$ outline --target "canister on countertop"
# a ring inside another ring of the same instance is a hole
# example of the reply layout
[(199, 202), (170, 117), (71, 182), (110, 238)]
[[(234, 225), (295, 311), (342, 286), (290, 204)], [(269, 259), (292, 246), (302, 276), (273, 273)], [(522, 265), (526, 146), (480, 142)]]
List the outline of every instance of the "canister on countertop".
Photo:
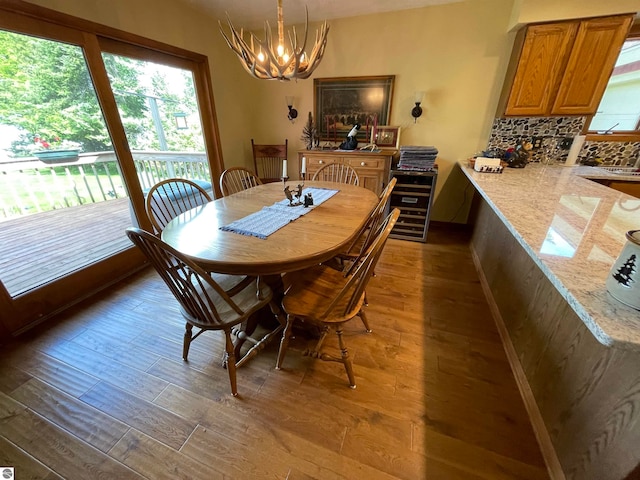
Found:
[(640, 230), (633, 230), (627, 232), (626, 236), (627, 242), (619, 256), (613, 265), (606, 281), (606, 287), (609, 293), (617, 300), (640, 311), (640, 273), (638, 270), (640, 266)]

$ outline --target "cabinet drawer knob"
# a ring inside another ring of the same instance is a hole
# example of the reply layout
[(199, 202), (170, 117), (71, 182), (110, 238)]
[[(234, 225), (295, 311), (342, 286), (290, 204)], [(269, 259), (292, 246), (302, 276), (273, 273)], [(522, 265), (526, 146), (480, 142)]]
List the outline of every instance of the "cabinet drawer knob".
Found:
[(366, 161), (365, 163), (364, 161), (359, 164), (362, 166), (366, 166)]
[(324, 164), (324, 160), (319, 160), (318, 163), (320, 164)]

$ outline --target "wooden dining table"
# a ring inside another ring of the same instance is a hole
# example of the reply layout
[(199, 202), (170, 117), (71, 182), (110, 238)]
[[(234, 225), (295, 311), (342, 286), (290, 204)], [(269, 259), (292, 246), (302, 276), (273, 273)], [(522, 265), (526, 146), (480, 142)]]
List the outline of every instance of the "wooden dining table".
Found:
[[(316, 181), (304, 183), (304, 187), (335, 189), (338, 193), (319, 205), (311, 207), (313, 210), (291, 222), (264, 239), (222, 230), (220, 228), (286, 198), (282, 182), (264, 184), (213, 201), (185, 212), (172, 220), (162, 232), (162, 240), (191, 258), (206, 270), (220, 273), (244, 275), (276, 275), (305, 268), (330, 259), (347, 246), (357, 235), (378, 200), (374, 192), (359, 186)], [(289, 182), (290, 189), (295, 189), (298, 182)]]
[[(378, 201), (377, 194), (360, 186), (314, 181), (304, 183), (304, 188), (312, 187), (339, 190), (336, 194), (319, 204), (311, 207), (311, 211), (287, 224), (264, 239), (219, 229), (286, 198), (283, 183), (279, 182), (260, 185), (210, 202), (187, 211), (170, 221), (161, 234), (162, 240), (190, 258), (207, 271), (227, 274), (259, 276), (271, 286), (278, 304), (283, 293), (280, 274), (309, 267), (328, 260), (347, 247), (357, 236)], [(278, 325), (268, 327), (268, 333), (258, 340), (251, 337), (261, 320), (253, 315), (246, 324), (234, 331), (236, 338), (234, 350), (237, 359), (236, 366), (240, 367), (272, 341), (283, 329), (287, 319), (272, 303), (271, 308)], [(245, 354), (241, 355), (242, 344), (249, 340), (253, 345)], [(289, 184), (291, 190), (297, 189), (298, 181)], [(298, 206), (290, 208), (305, 208)]]

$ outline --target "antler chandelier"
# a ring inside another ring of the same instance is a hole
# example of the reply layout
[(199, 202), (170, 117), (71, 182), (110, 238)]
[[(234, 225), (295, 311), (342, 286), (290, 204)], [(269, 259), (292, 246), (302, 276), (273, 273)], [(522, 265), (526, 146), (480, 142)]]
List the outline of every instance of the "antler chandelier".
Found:
[(254, 34), (250, 32), (250, 45), (245, 41), (243, 28), (238, 33), (227, 14), (227, 19), (230, 31), (230, 35), (228, 37), (219, 21), (220, 30), (228, 45), (238, 56), (245, 70), (253, 76), (259, 79), (275, 79), (284, 80), (308, 78), (319, 64), (323, 56), (326, 44), (329, 27), (325, 21), (320, 29), (316, 31), (315, 43), (310, 54), (305, 53), (308, 35), (308, 11), (305, 5), (306, 14), (305, 27), (302, 44), (299, 44), (295, 28), (288, 32), (289, 43), (285, 46), (282, 0), (277, 0), (278, 44), (274, 45), (271, 29), (269, 22), (265, 20), (265, 37), (262, 41)]

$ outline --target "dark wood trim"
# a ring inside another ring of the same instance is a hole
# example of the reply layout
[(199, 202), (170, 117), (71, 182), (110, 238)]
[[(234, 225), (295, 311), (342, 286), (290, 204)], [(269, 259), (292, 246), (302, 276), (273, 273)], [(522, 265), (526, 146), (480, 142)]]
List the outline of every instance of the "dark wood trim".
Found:
[(622, 132), (618, 133), (614, 133), (606, 135), (601, 135), (590, 133), (586, 133), (586, 141), (595, 141), (618, 142), (636, 142), (640, 141), (640, 132)]
[(124, 128), (121, 121), (117, 105), (101, 55), (100, 45), (97, 38), (90, 34), (85, 34), (85, 53), (88, 67), (94, 83), (97, 96), (105, 119), (106, 125), (112, 140), (115, 153), (118, 158), (124, 182), (133, 206), (133, 211), (139, 225), (148, 230), (152, 230), (151, 224), (145, 213), (144, 196), (138, 180), (137, 173)]
[[(79, 271), (68, 275), (56, 281), (34, 290), (27, 295), (18, 296), (13, 299), (14, 308), (20, 312), (21, 325), (13, 325), (13, 335), (18, 335), (28, 330), (68, 308), (115, 284), (146, 266), (146, 259), (139, 250), (133, 247), (100, 262), (95, 263)], [(11, 319), (2, 318), (5, 314), (0, 314), (2, 324)]]
[(9, 340), (11, 336), (8, 320), (10, 318), (15, 318), (17, 315), (12, 299), (4, 285), (0, 281), (0, 311), (4, 313), (4, 318), (0, 314), (0, 345), (4, 345)]

